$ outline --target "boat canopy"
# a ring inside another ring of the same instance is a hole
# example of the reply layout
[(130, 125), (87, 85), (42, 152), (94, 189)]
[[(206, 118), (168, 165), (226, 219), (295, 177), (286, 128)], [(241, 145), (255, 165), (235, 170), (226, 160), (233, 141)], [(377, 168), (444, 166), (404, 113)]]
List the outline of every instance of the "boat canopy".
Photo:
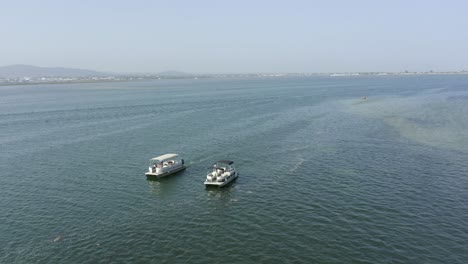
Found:
[(163, 161), (168, 159), (172, 159), (173, 158), (178, 157), (178, 154), (166, 154), (156, 157), (152, 158), (151, 161)]
[(220, 160), (216, 163), (224, 163), (230, 165), (231, 165), (235, 162), (228, 160)]

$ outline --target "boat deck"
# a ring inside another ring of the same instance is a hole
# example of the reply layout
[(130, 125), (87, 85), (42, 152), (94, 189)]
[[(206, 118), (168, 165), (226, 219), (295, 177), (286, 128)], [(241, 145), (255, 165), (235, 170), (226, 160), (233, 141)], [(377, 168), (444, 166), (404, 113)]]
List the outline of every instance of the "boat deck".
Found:
[(147, 172), (144, 174), (148, 177), (155, 177), (159, 178), (167, 176), (180, 171), (186, 169), (186, 167), (184, 166), (181, 167), (168, 172), (157, 174), (159, 173), (153, 173)]

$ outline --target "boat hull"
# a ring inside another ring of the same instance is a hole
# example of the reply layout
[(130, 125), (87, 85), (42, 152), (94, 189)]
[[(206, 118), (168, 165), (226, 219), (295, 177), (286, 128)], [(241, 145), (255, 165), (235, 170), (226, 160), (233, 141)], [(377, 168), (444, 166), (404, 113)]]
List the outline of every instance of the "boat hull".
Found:
[(162, 173), (154, 173), (146, 172), (145, 175), (149, 178), (162, 178), (173, 174), (183, 170), (186, 169), (186, 166), (182, 166), (173, 170)]
[(237, 172), (236, 172), (234, 176), (235, 177), (230, 177), (229, 179), (222, 182), (214, 181), (215, 182), (209, 181), (204, 181), (205, 187), (218, 187), (220, 188), (225, 186), (232, 182), (239, 176)]

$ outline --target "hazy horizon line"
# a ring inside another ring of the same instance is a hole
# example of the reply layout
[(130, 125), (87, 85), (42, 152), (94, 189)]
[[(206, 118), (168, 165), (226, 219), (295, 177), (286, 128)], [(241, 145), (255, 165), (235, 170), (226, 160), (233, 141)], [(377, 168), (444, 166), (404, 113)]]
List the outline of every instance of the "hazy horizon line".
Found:
[(30, 64), (20, 63), (15, 63), (17, 64), (12, 64), (0, 66), (0, 68), (4, 68), (14, 66), (22, 66), (39, 68), (58, 69), (66, 69), (79, 70), (94, 71), (100, 73), (114, 74), (121, 75), (127, 74), (130, 75), (148, 75), (166, 73), (178, 73), (196, 75), (207, 75), (230, 74), (331, 74), (335, 73), (339, 74), (360, 73), (430, 73), (459, 72), (465, 72), (468, 71), (464, 69), (450, 70), (434, 70), (430, 69), (426, 70), (412, 70), (408, 69), (400, 70), (370, 70), (348, 71), (245, 71), (247, 72), (233, 71), (217, 72), (213, 71), (207, 72), (198, 72), (175, 69), (162, 70), (158, 71), (113, 71), (101, 70), (90, 68), (85, 67), (51, 66), (39, 66)]

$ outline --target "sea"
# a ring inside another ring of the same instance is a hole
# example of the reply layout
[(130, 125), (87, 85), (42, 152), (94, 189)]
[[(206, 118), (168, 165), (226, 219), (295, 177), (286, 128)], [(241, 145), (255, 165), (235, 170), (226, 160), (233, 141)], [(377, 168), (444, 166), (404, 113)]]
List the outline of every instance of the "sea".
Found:
[[(0, 263), (468, 263), (468, 75), (435, 75), (269, 77), (243, 78), (159, 80), (131, 82), (23, 85), (0, 86)], [(158, 180), (148, 180), (144, 173), (148, 170), (149, 159), (165, 153), (178, 153), (188, 165), (186, 171)], [(223, 188), (205, 188), (206, 168), (221, 159), (233, 160), (240, 174), (235, 182)]]

